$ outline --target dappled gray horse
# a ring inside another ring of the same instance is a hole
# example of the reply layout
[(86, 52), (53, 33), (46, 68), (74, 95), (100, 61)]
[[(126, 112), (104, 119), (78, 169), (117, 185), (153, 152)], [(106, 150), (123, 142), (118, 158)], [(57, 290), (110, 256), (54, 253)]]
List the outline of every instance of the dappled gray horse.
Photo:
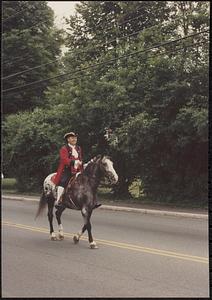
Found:
[(113, 184), (117, 183), (119, 177), (113, 167), (113, 163), (109, 157), (99, 155), (87, 163), (83, 172), (71, 178), (64, 192), (63, 199), (61, 206), (57, 209), (55, 213), (59, 228), (59, 233), (57, 237), (54, 231), (53, 224), (53, 213), (54, 205), (56, 198), (57, 188), (51, 180), (55, 173), (48, 175), (44, 181), (43, 187), (43, 191), (41, 196), (37, 213), (36, 217), (39, 215), (46, 205), (48, 205), (48, 216), (50, 227), (50, 236), (51, 240), (64, 239), (63, 227), (61, 221), (61, 216), (63, 212), (66, 208), (80, 210), (84, 220), (84, 225), (79, 233), (75, 234), (73, 239), (76, 244), (86, 229), (88, 232), (88, 238), (91, 249), (98, 248), (92, 236), (90, 219), (92, 214), (93, 209), (95, 208), (96, 200), (97, 189), (99, 185), (101, 178), (107, 177), (110, 183)]

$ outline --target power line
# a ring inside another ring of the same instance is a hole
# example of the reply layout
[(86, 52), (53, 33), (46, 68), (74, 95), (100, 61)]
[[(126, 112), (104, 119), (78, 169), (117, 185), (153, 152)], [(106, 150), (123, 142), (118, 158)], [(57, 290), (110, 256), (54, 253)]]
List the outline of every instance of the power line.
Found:
[[(124, 24), (129, 23), (127, 22), (132, 21), (140, 18), (144, 15), (142, 14), (138, 16), (124, 21), (125, 22), (117, 23), (115, 24), (118, 26), (122, 26)], [(44, 23), (46, 22), (44, 21), (42, 22), (40, 22), (36, 24), (36, 23), (29, 27), (21, 30), (19, 31), (24, 31), (24, 30), (32, 28), (37, 26), (37, 24)], [(144, 28), (143, 30), (161, 26), (163, 26), (163, 24), (156, 24), (147, 28)], [(183, 18), (181, 16), (176, 18), (172, 21), (169, 22), (174, 22)], [(98, 24), (100, 25), (95, 26), (95, 29), (99, 28), (103, 24)], [(28, 9), (30, 8), (27, 8), (18, 13), (16, 14), (19, 14)], [(193, 15), (193, 14), (187, 14), (186, 17), (194, 16)], [(110, 25), (108, 29), (113, 29), (115, 28), (111, 26)], [(105, 27), (104, 27), (100, 29), (105, 29)], [(88, 30), (84, 32), (89, 32)], [(16, 15), (15, 13), (14, 17)], [(13, 17), (12, 15), (11, 19)], [(48, 22), (48, 20), (45, 21)]]
[[(10, 78), (27, 72), (31, 70), (36, 69), (45, 65), (47, 64), (42, 64), (37, 66), (36, 67), (25, 70), (21, 72), (16, 73), (9, 75), (7, 77), (1, 78), (4, 80), (8, 78)], [(107, 42), (102, 44), (102, 43), (96, 45), (93, 49), (97, 49), (96, 48), (101, 46), (101, 47), (106, 45), (109, 44), (110, 44), (117, 41), (117, 39), (113, 39), (113, 40)], [(144, 30), (146, 29), (141, 29), (143, 30), (140, 30), (136, 32), (130, 34), (126, 36), (119, 38), (119, 40), (127, 38), (127, 37), (135, 35)], [(90, 50), (81, 50), (83, 51), (79, 51), (78, 54), (83, 53), (85, 53), (89, 51)], [(53, 61), (49, 63), (48, 64), (50, 64), (54, 63), (59, 60), (57, 59)], [(75, 51), (75, 50), (68, 52), (71, 53)], [(145, 28), (147, 29), (151, 28), (150, 26), (149, 28)]]
[[(35, 56), (31, 56), (29, 53), (24, 56), (17, 56), (16, 59), (12, 60), (7, 59), (7, 60), (4, 61), (2, 60), (3, 65), (5, 65), (5, 64), (9, 64), (11, 68), (12, 66), (13, 68), (13, 64), (16, 62), (20, 62), (26, 59), (28, 60), (29, 58), (29, 61), (33, 59), (34, 60), (35, 60)], [(4, 69), (5, 67), (3, 66), (3, 68)], [(16, 65), (15, 67), (17, 67)]]
[[(128, 21), (132, 21), (140, 18), (144, 15), (142, 14), (138, 16), (137, 17), (126, 20), (125, 21), (118, 24), (119, 23), (114, 23), (118, 26), (120, 26), (124, 24), (130, 22)], [(99, 28), (99, 26), (100, 28), (102, 24), (98, 24), (100, 25), (95, 26), (95, 29)], [(113, 29), (116, 27), (109, 26), (108, 30), (109, 29)], [(89, 32), (89, 30), (85, 30), (85, 33)], [(100, 29), (102, 30), (106, 28), (104, 27), (102, 28)], [(106, 34), (108, 32), (106, 29)], [(154, 26), (156, 26), (155, 24)]]
[[(174, 50), (167, 51), (159, 54), (161, 55), (165, 55), (176, 52), (176, 51), (183, 50), (186, 48), (186, 49), (191, 47), (194, 46), (199, 46), (203, 44), (207, 44), (206, 43), (205, 41), (201, 41), (201, 42), (192, 43), (187, 45), (182, 46), (184, 47), (174, 49)], [(156, 52), (154, 55), (150, 56), (147, 57), (147, 59), (157, 56), (159, 56)], [(207, 42), (208, 44), (210, 43), (208, 42)]]
[[(126, 20), (120, 23), (114, 23), (118, 26), (122, 26), (124, 24), (130, 22), (128, 21), (132, 21), (140, 18), (143, 17), (143, 12), (142, 14), (136, 17), (129, 19)], [(181, 20), (185, 17), (189, 17), (194, 15), (192, 14), (186, 14), (183, 16), (184, 17), (180, 16), (174, 19), (174, 21), (179, 20)], [(161, 26), (161, 24), (156, 24), (150, 27), (148, 28), (158, 27), (156, 26)], [(100, 27), (101, 27), (102, 24), (98, 24), (100, 25), (95, 26), (95, 30), (96, 29)], [(109, 26), (109, 29), (113, 29), (116, 27), (112, 26)], [(89, 30), (86, 30), (85, 33), (89, 32)], [(105, 27), (104, 27), (100, 29), (105, 29)]]
[(2, 24), (3, 23), (16, 16), (22, 13), (28, 9), (30, 8), (28, 7), (26, 7), (26, 8), (22, 10), (11, 16), (10, 16), (4, 20), (2, 20)]
[(30, 86), (44, 82), (45, 82), (58, 78), (68, 75), (75, 73), (73, 74), (75, 74), (89, 69), (95, 67), (116, 61), (117, 60), (131, 56), (133, 56), (139, 53), (144, 53), (149, 51), (150, 50), (173, 43), (177, 42), (178, 41), (186, 39), (190, 37), (196, 36), (203, 33), (208, 32), (209, 32), (209, 30), (205, 30), (198, 33), (196, 33), (183, 37), (173, 40), (162, 43), (148, 48), (143, 50), (136, 51), (132, 53), (125, 55), (119, 56), (113, 59), (98, 63), (94, 65), (89, 66), (81, 69), (74, 72), (70, 72), (62, 74), (41, 80), (35, 81), (25, 85), (15, 87), (1, 91), (4, 93), (16, 90), (21, 88)]
[(19, 75), (23, 74), (35, 69), (41, 68), (43, 66), (49, 65), (55, 63), (61, 59), (62, 58), (59, 58), (55, 60), (48, 63), (46, 63), (39, 65), (35, 67), (30, 68), (26, 70), (12, 74), (2, 78), (2, 80), (8, 79), (16, 76)]
[(23, 55), (21, 56), (13, 57), (13, 59), (8, 59), (4, 60), (2, 56), (2, 59), (4, 64), (16, 62), (14, 61), (20, 61), (26, 58), (26, 57), (30, 57), (29, 53), (28, 55), (27, 53), (24, 57)]
[[(178, 20), (182, 19), (182, 17), (179, 17), (175, 18), (175, 19), (171, 21), (170, 20), (168, 24), (164, 24), (160, 23), (161, 24), (156, 24), (146, 28), (143, 28), (140, 30), (136, 32), (138, 33), (142, 31), (144, 31), (155, 28), (162, 26), (162, 27), (167, 26), (171, 23), (173, 23), (177, 21)], [(143, 15), (144, 14), (140, 15), (134, 18), (128, 20), (122, 23), (118, 24), (118, 26), (120, 26), (128, 22), (139, 18), (143, 16)], [(187, 15), (187, 17), (192, 16), (192, 14), (188, 14), (190, 15)], [(112, 41), (106, 43), (110, 43), (115, 41), (117, 40), (114, 40)], [(101, 27), (97, 25), (95, 28)], [(116, 29), (113, 27), (111, 27), (111, 29)], [(117, 37), (120, 39), (122, 39), (122, 37)], [(72, 44), (67, 45), (69, 46)], [(87, 32), (89, 31), (84, 31)], [(107, 30), (106, 33), (108, 32)], [(103, 27), (102, 29), (104, 29)]]
[[(168, 24), (157, 24), (140, 30), (136, 32), (123, 37), (120, 37), (118, 38), (119, 40), (127, 37), (131, 35), (134, 35), (142, 31), (145, 31), (156, 27), (165, 26), (165, 27), (171, 23), (172, 23), (178, 20), (178, 19), (182, 19), (182, 17), (178, 17), (171, 21), (170, 20)], [(140, 15), (134, 18), (129, 19), (117, 25), (120, 26), (130, 21), (140, 18), (143, 15)], [(111, 43), (116, 41), (116, 39), (109, 41), (103, 44), (100, 44), (95, 47), (96, 48), (98, 46), (103, 46)], [(37, 26), (38, 24), (36, 24), (36, 26), (33, 25), (27, 28), (20, 31), (21, 32), (26, 30)], [(188, 17), (192, 16), (192, 14), (187, 14), (189, 15), (185, 15)], [(77, 53), (81, 53), (86, 52), (88, 51), (81, 51)], [(96, 28), (100, 27), (100, 25), (99, 25), (94, 28)], [(115, 27), (111, 27), (112, 30)], [(39, 24), (42, 23), (44, 22), (40, 22)], [(54, 62), (53, 60), (52, 63)]]
[[(2, 80), (3, 80), (14, 77), (18, 75), (20, 75), (30, 71), (41, 67), (47, 65), (57, 62), (60, 59), (57, 59), (53, 61), (48, 63), (42, 64), (26, 70), (9, 75), (7, 77), (3, 77)], [(102, 44), (98, 44), (93, 48), (92, 49), (92, 50), (97, 48), (101, 46), (101, 47), (106, 45), (109, 44), (110, 44), (117, 41), (117, 39), (114, 39), (112, 40)], [(140, 30), (136, 32), (130, 34), (126, 36), (119, 38), (119, 40), (121, 40), (137, 34), (142, 31), (144, 31), (142, 30), (144, 29)], [(79, 51), (78, 54), (83, 53), (89, 52), (89, 50), (81, 50), (83, 51)], [(68, 53), (71, 53), (75, 51), (75, 50), (72, 51)]]
[[(189, 48), (193, 46), (199, 46), (203, 44), (206, 44), (205, 40), (204, 42), (193, 43), (182, 47), (177, 49), (172, 50), (167, 52), (168, 51), (158, 54), (159, 53), (154, 53), (154, 54), (145, 58), (145, 60), (147, 60), (153, 57), (161, 56), (162, 55), (166, 55), (183, 50)], [(70, 80), (77, 79), (83, 77), (89, 76), (93, 74), (93, 72), (89, 72), (91, 73), (83, 74), (80, 76), (76, 76), (69, 78), (65, 79), (62, 81), (56, 83), (56, 85), (60, 83), (63, 83)], [(17, 94), (17, 92), (12, 92), (9, 94), (14, 95), (12, 94)], [(137, 59), (135, 59), (130, 62), (137, 62)], [(120, 65), (127, 62), (125, 62), (124, 61), (119, 63)], [(32, 87), (34, 88), (37, 86)], [(208, 42), (207, 42), (208, 44), (210, 43)]]
[[(107, 63), (113, 62), (119, 59), (125, 58), (129, 56), (132, 56), (139, 53), (148, 52), (148, 51), (153, 49), (156, 48), (176, 42), (182, 40), (198, 35), (202, 33), (208, 32), (208, 30), (206, 30), (201, 32), (192, 34), (188, 36), (182, 37), (184, 38), (179, 38), (174, 40), (165, 42), (161, 44), (150, 47), (144, 50), (140, 50), (126, 55), (123, 55), (107, 61), (98, 63), (94, 65), (89, 66), (76, 71), (74, 73), (79, 73), (80, 72), (97, 66), (106, 64)], [(56, 76), (52, 77), (42, 80), (35, 81), (25, 85), (19, 86), (5, 90), (2, 91), (3, 93), (6, 92), (18, 89), (24, 87), (29, 86), (40, 83), (48, 81), (54, 79), (62, 77), (67, 75), (74, 74), (72, 73), (74, 72), (67, 72), (69, 73), (60, 74)]]
[[(23, 74), (30, 71), (41, 67), (47, 65), (54, 63), (58, 61), (58, 59), (55, 60), (46, 64), (42, 64), (26, 70), (16, 73), (9, 75), (6, 77), (2, 78), (3, 80), (19, 75)], [(143, 31), (145, 31), (151, 29), (155, 27), (163, 26), (167, 26), (167, 24), (161, 25), (163, 24), (159, 24), (152, 26), (132, 33), (122, 37), (118, 37), (119, 41), (137, 34)], [(99, 47), (104, 47), (102, 46), (108, 45), (114, 42), (117, 42), (117, 38), (115, 39), (114, 39), (102, 44), (102, 43), (96, 45), (93, 49), (95, 49)], [(78, 52), (78, 54), (83, 53), (89, 52), (89, 50), (82, 50)], [(130, 19), (131, 20), (137, 19), (139, 16), (138, 17)], [(71, 53), (75, 51), (75, 50), (68, 52)], [(177, 20), (175, 18), (175, 20), (171, 22), (171, 23)], [(123, 23), (120, 24), (123, 24), (127, 22), (127, 21)]]
[[(184, 47), (174, 49), (169, 51), (157, 53), (152, 53), (153, 55), (145, 57), (145, 59), (147, 59), (158, 56), (165, 55), (171, 53), (178, 52), (176, 51), (182, 50), (189, 48), (193, 46), (199, 46), (203, 44), (207, 44), (206, 43), (205, 41), (201, 41), (201, 42), (192, 43), (187, 45), (182, 46)], [(132, 61), (132, 62), (136, 61), (137, 63), (137, 58), (133, 60)], [(119, 62), (119, 64), (121, 64), (125, 63), (124, 60), (123, 62)], [(68, 79), (63, 81), (61, 82), (64, 82), (70, 80)], [(146, 51), (144, 52), (142, 53), (144, 53), (148, 52)], [(210, 43), (208, 42), (207, 42), (208, 44)], [(89, 73), (92, 74), (94, 73)], [(76, 77), (79, 78), (81, 77)], [(129, 56), (131, 56), (130, 54)]]
[[(38, 27), (39, 28), (38, 26), (41, 24), (44, 24), (49, 22), (48, 18), (46, 21), (43, 21), (35, 23), (30, 26), (26, 28), (24, 28), (20, 30), (16, 28), (12, 29), (10, 32), (13, 30), (19, 31), (15, 34), (19, 35), (23, 34), (23, 33), (27, 31), (25, 30), (30, 30), (30, 29)], [(3, 33), (4, 35), (4, 32)]]
[[(39, 24), (48, 22), (48, 20), (44, 21), (37, 23), (34, 24), (29, 27), (25, 28), (21, 30), (19, 30), (19, 34), (28, 29), (30, 29), (34, 27), (38, 27), (36, 26), (39, 25)], [(119, 26), (120, 26), (131, 21), (138, 19), (144, 15), (142, 14), (138, 16), (130, 19), (126, 20), (125, 21), (118, 24), (116, 25)], [(141, 29), (144, 30), (156, 27), (163, 26), (163, 24), (157, 24), (152, 26), (151, 26), (147, 28)], [(174, 22), (179, 19), (182, 19), (182, 17), (177, 17), (179, 18), (176, 18), (172, 21), (170, 22)], [(22, 11), (18, 13), (17, 14), (21, 13), (26, 10), (29, 8), (27, 8)], [(96, 28), (101, 27), (100, 25), (102, 24), (100, 24), (95, 27)], [(113, 29), (115, 28), (110, 26), (109, 29)], [(187, 16), (187, 17), (192, 16), (192, 14), (188, 15)], [(105, 27), (104, 27), (100, 29), (105, 29)], [(84, 31), (87, 32), (89, 31)], [(106, 32), (108, 32), (107, 30)]]
[[(143, 31), (151, 29), (155, 27), (166, 26), (169, 24), (157, 24), (146, 28), (144, 28), (138, 31), (137, 32), (138, 34), (141, 31)], [(27, 28), (21, 30), (20, 29), (18, 34), (19, 34), (28, 29), (30, 29), (34, 27), (38, 27), (36, 26), (39, 25), (39, 24), (48, 22), (48, 20), (45, 21), (41, 22), (33, 24), (33, 25)], [(140, 15), (134, 18), (129, 19), (117, 25), (120, 26), (128, 22), (139, 18), (143, 16), (143, 14)], [(168, 23), (172, 23), (178, 20), (178, 19), (182, 19), (182, 17), (178, 17)], [(113, 40), (111, 41), (110, 41), (104, 44), (103, 45), (114, 42), (115, 41), (117, 40)], [(188, 14), (187, 17), (193, 16), (192, 15), (192, 14)], [(96, 28), (100, 27), (100, 24), (95, 27)], [(114, 29), (114, 27), (110, 27), (108, 28)], [(119, 37), (119, 39), (122, 39), (122, 37)], [(136, 34), (136, 31), (135, 33), (132, 34)], [(124, 38), (127, 36), (123, 37)], [(102, 29), (104, 29), (103, 27)]]
[[(27, 29), (30, 29), (34, 27), (37, 27), (37, 25), (43, 23), (48, 22), (48, 20), (44, 21), (41, 22), (37, 23), (36, 23), (29, 27), (21, 30), (19, 30), (19, 34), (23, 31)], [(122, 23), (118, 24), (118, 26), (122, 25), (128, 22), (139, 18), (143, 16), (142, 14), (138, 16), (134, 18), (132, 18), (127, 20)], [(16, 14), (19, 14), (28, 9), (27, 7), (26, 9), (25, 9), (22, 11)], [(101, 27), (100, 25), (102, 24), (100, 24), (95, 27), (96, 28)], [(114, 28), (112, 27), (108, 27), (112, 29)], [(103, 29), (106, 27), (101, 28)], [(12, 15), (11, 18), (13, 17)], [(87, 32), (89, 31), (84, 31)]]
[[(134, 18), (129, 19), (123, 22), (124, 23), (116, 24), (119, 26), (124, 24), (128, 22), (139, 18), (143, 16), (143, 12), (142, 14)], [(102, 28), (102, 24), (99, 24), (95, 26), (95, 29), (99, 29), (97, 28), (101, 27), (101, 30), (106, 28), (103, 26)], [(113, 17), (111, 20), (107, 20), (107, 23), (109, 21), (113, 21), (114, 19)], [(90, 31), (88, 30), (83, 31), (86, 33), (87, 33)], [(113, 29), (115, 27), (109, 26), (109, 28)], [(85, 25), (84, 23), (83, 26)], [(138, 11), (139, 13), (139, 10)]]

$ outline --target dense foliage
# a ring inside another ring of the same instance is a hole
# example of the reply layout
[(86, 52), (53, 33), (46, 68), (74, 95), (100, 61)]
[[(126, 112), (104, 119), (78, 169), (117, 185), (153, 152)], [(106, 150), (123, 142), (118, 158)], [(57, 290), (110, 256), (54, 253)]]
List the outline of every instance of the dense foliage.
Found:
[[(69, 72), (64, 82), (49, 88), (45, 95), (45, 108), (9, 116), (4, 126), (5, 138), (5, 169), (10, 175), (14, 174), (21, 186), (25, 188), (30, 184), (31, 188), (39, 186), (45, 176), (56, 168), (58, 160), (58, 150), (63, 142), (62, 137), (66, 131), (73, 130), (78, 132), (86, 160), (99, 153), (111, 154), (120, 179), (119, 184), (114, 190), (117, 195), (129, 196), (129, 185), (137, 179), (141, 180), (144, 195), (155, 200), (173, 201), (178, 200), (203, 203), (207, 200), (208, 106), (208, 33), (199, 33), (209, 28), (209, 1), (178, 1), (174, 2), (158, 1), (82, 1), (77, 7), (75, 16), (71, 16), (67, 21), (69, 25), (66, 38), (66, 45), (69, 49), (64, 58), (60, 72)], [(112, 133), (108, 139), (104, 138), (105, 128), (112, 128)], [(172, 40), (177, 42), (166, 43)], [(89, 68), (90, 64), (96, 67)], [(184, 37), (195, 34), (188, 38)]]
[[(2, 10), (3, 10), (2, 31), (3, 60), (2, 62), (3, 84), (3, 93), (4, 100), (3, 103), (3, 111), (5, 115), (27, 110), (31, 110), (37, 106), (44, 106), (44, 92), (49, 82), (40, 83), (36, 88), (32, 87), (8, 91), (19, 86), (24, 86), (29, 83), (49, 77), (57, 72), (59, 61), (53, 64), (48, 64), (58, 58), (61, 52), (60, 47), (63, 41), (62, 32), (54, 27), (54, 17), (52, 9), (48, 6), (46, 1), (3, 1)], [(25, 71), (39, 65), (43, 65), (42, 67), (34, 69), (29, 72)]]

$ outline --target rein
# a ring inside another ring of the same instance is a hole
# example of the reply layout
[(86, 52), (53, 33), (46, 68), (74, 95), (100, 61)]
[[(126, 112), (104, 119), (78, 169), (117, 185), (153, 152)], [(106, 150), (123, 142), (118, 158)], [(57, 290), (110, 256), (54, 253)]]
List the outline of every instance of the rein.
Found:
[[(67, 188), (71, 188), (73, 184), (77, 177), (76, 175), (72, 177), (71, 178), (68, 184)], [(69, 198), (70, 202), (73, 204), (74, 208), (79, 209), (79, 206), (78, 208), (70, 196)]]
[(74, 207), (74, 208), (78, 209), (80, 208), (76, 206), (71, 197), (69, 198)]

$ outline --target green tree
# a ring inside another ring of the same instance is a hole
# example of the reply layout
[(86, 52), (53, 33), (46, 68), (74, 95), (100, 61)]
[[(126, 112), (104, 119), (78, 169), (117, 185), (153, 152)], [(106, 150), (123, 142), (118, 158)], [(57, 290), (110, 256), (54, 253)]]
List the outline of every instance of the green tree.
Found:
[[(188, 187), (197, 185), (191, 178), (193, 163), (189, 174), (187, 178), (187, 189), (181, 186), (181, 178), (185, 168), (183, 164), (183, 154), (181, 169), (177, 168), (179, 164), (173, 163), (179, 156), (179, 151), (188, 152), (191, 146), (186, 150), (185, 143), (180, 150), (175, 133), (177, 121), (185, 106), (189, 105), (191, 99), (201, 99), (196, 107), (193, 100), (193, 111), (204, 109), (199, 113), (193, 113), (196, 117), (200, 116), (200, 121), (207, 129), (207, 122), (205, 118), (207, 109), (207, 44), (202, 44), (189, 48), (193, 42), (199, 43), (207, 41), (207, 35), (200, 35), (183, 41), (148, 51), (133, 58), (118, 61), (118, 63), (99, 67), (94, 70), (95, 74), (99, 73), (98, 78), (92, 74), (85, 78), (81, 78), (71, 83), (71, 91), (70, 104), (73, 100), (76, 104), (77, 117), (81, 124), (86, 124), (82, 131), (90, 132), (94, 146), (89, 148), (104, 151), (106, 144), (100, 142), (106, 125), (116, 129), (117, 139), (126, 141), (110, 151), (116, 159), (121, 179), (117, 190), (119, 194), (127, 193), (128, 186), (139, 175), (144, 183), (145, 193), (149, 196), (160, 198), (171, 196), (176, 197), (197, 197), (205, 191), (205, 184), (202, 190), (193, 189), (193, 193), (187, 192), (192, 189)], [(181, 4), (172, 6), (171, 15), (165, 1), (158, 11), (156, 8), (158, 2), (153, 5), (142, 3), (143, 18), (150, 21), (142, 22), (135, 20), (123, 29), (122, 34), (131, 33), (131, 30), (144, 29), (140, 34), (124, 43), (110, 45), (105, 44), (103, 48), (98, 49), (92, 58), (93, 52), (89, 53), (90, 42), (93, 38), (101, 43), (108, 39), (107, 33), (103, 36), (97, 33), (103, 29), (97, 26), (108, 22), (108, 18), (111, 17), (113, 26), (112, 36), (117, 36), (116, 25), (117, 15), (124, 20), (128, 19), (129, 14), (123, 14), (123, 7), (131, 16), (138, 16), (137, 2), (128, 7), (128, 2), (118, 3), (109, 2), (100, 4), (84, 2), (78, 6), (78, 15), (70, 18), (70, 25), (71, 33), (67, 39), (78, 50), (67, 53), (65, 64), (67, 68), (88, 65), (86, 59), (93, 59), (98, 57), (98, 63), (114, 57), (114, 49), (120, 53), (131, 53), (136, 50), (142, 50), (168, 40), (185, 36), (208, 28), (208, 4), (185, 4), (186, 14), (182, 9)], [(129, 129), (128, 138), (122, 136), (122, 126)], [(140, 130), (129, 127), (129, 119), (134, 124), (141, 126)], [(203, 173), (201, 183), (205, 180), (207, 171), (200, 162)], [(73, 58), (77, 52), (81, 60), (72, 62)], [(198, 92), (195, 86), (193, 80), (202, 88)], [(145, 10), (153, 12), (145, 16)], [(198, 144), (198, 134), (195, 139), (195, 143)], [(202, 149), (205, 153), (207, 142)], [(149, 25), (158, 25), (149, 29)], [(184, 53), (178, 52), (181, 47)], [(165, 54), (157, 57), (161, 52)], [(85, 55), (82, 51), (88, 50)], [(132, 136), (133, 131), (138, 133)], [(194, 122), (189, 124), (194, 127)], [(166, 20), (172, 21), (166, 24)], [(193, 130), (189, 133), (193, 136)], [(87, 139), (87, 145), (91, 145)], [(186, 122), (182, 123), (186, 127)], [(137, 145), (133, 151), (135, 143)], [(189, 31), (184, 30), (188, 27)]]
[[(66, 55), (66, 66), (69, 68), (75, 68), (82, 65), (86, 61), (94, 61), (101, 60), (101, 55), (107, 56), (108, 52), (115, 56), (119, 52), (118, 48), (123, 49), (129, 42), (133, 42), (142, 30), (151, 26), (162, 23), (168, 18), (169, 8), (166, 1), (122, 1), (81, 1), (76, 7), (76, 14), (73, 16), (66, 20), (68, 26), (67, 31), (66, 46), (70, 49)], [(125, 38), (126, 35), (131, 35), (129, 38)]]
[(51, 110), (47, 109), (36, 108), (33, 112), (21, 112), (15, 115), (8, 116), (4, 124), (3, 131), (4, 158), (3, 167), (6, 176), (17, 178), (18, 189), (22, 191), (28, 191), (37, 190), (41, 188), (44, 178), (49, 174), (56, 171), (59, 160), (59, 150), (63, 142), (63, 138), (64, 133), (63, 128), (64, 116), (64, 112), (67, 108), (63, 104), (62, 106), (53, 108)]
[[(208, 56), (207, 34), (202, 34), (157, 48), (158, 44), (208, 29), (208, 3), (191, 5), (186, 2), (187, 15), (176, 5), (165, 2), (129, 1), (83, 2), (78, 5), (78, 15), (69, 19), (70, 29), (66, 44), (70, 43), (70, 51), (65, 55), (63, 71), (75, 71), (80, 68), (85, 68), (92, 64), (104, 62), (122, 54), (128, 55), (123, 59), (119, 59), (114, 63), (107, 63), (77, 73), (76, 78), (60, 84), (60, 88), (52, 86), (46, 93), (46, 111), (35, 112), (39, 122), (31, 114), (27, 114), (27, 120), (34, 120), (36, 129), (37, 143), (29, 142), (29, 149), (36, 149), (42, 139), (41, 130), (43, 122), (51, 122), (52, 140), (59, 146), (57, 142), (66, 131), (73, 130), (78, 131), (86, 160), (99, 153), (106, 153), (112, 155), (120, 180), (115, 192), (119, 195), (129, 195), (128, 187), (137, 177), (141, 180), (145, 195), (155, 200), (160, 199), (172, 201), (180, 199), (203, 203), (207, 197), (207, 142)], [(140, 23), (136, 20), (120, 29), (119, 38), (115, 42), (93, 50), (94, 37), (96, 43), (103, 43), (111, 37), (117, 37), (117, 21), (127, 20), (130, 16), (138, 16), (139, 4), (141, 9), (143, 19)], [(21, 135), (22, 144), (18, 139), (10, 148), (12, 134), (7, 132), (14, 132), (12, 117), (5, 124), (7, 155), (18, 145), (18, 154), (27, 142)], [(120, 36), (143, 28), (142, 31), (129, 39), (120, 41)], [(108, 36), (102, 34), (103, 25), (108, 24), (110, 18), (113, 29)], [(105, 127), (113, 128), (113, 133), (107, 142), (104, 138)], [(50, 171), (50, 161), (47, 154), (44, 150), (44, 160), (49, 162), (44, 169)], [(37, 178), (35, 173), (27, 173), (29, 178)], [(22, 121), (17, 121), (16, 127), (21, 128)], [(42, 154), (37, 151), (36, 162)], [(131, 56), (136, 50), (141, 52)], [(30, 135), (26, 126), (26, 136)], [(188, 32), (182, 30), (188, 27)]]
[[(46, 1), (3, 1), (3, 32), (2, 36), (3, 46), (3, 90), (7, 90), (14, 87), (20, 86), (49, 77), (57, 72), (59, 61), (53, 64), (47, 64), (60, 57), (61, 52), (60, 48), (63, 41), (62, 32), (54, 27), (54, 15), (52, 9), (48, 6)], [(47, 82), (43, 82), (35, 87), (31, 87), (3, 93), (3, 110), (5, 115), (35, 108), (35, 107), (44, 105), (44, 92), (46, 88), (51, 83)], [(23, 71), (42, 64), (44, 64), (41, 68), (37, 68), (28, 72)], [(16, 76), (9, 76), (19, 72), (23, 73)]]

